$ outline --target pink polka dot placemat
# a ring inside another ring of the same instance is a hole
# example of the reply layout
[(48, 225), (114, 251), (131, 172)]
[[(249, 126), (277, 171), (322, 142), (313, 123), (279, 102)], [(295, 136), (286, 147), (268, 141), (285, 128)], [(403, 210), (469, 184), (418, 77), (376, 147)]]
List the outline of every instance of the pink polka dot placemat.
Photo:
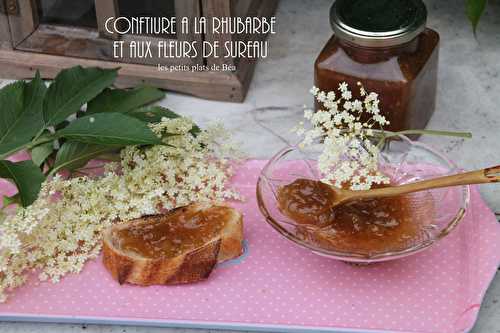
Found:
[(33, 279), (25, 286), (15, 291), (9, 300), (0, 306), (0, 319), (4, 320), (123, 324), (272, 331), (393, 332), (466, 332), (473, 326), (485, 292), (500, 264), (500, 225), (475, 189), (472, 194), (472, 206), (465, 219), (451, 235), (433, 247), (421, 253), (400, 260), (363, 267), (355, 267), (315, 255), (290, 243), (269, 227), (260, 214), (255, 199), (255, 184), (264, 161), (248, 161), (239, 171), (233, 182), (247, 198), (247, 202), (234, 205), (244, 213), (245, 233), (247, 250), (243, 258), (220, 265), (207, 281), (192, 285), (152, 287), (121, 286), (112, 279), (99, 260), (89, 262), (81, 274), (68, 276), (58, 284), (40, 283)]

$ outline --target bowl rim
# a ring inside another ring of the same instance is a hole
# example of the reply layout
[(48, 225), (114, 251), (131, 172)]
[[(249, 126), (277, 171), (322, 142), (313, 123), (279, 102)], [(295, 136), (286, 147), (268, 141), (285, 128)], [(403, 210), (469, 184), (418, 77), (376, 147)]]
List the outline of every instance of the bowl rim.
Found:
[[(271, 167), (281, 158), (292, 151), (302, 149), (297, 145), (289, 144), (271, 158), (262, 169), (257, 182), (256, 191), (257, 203), (259, 208), (267, 223), (280, 234), (297, 245), (312, 251), (316, 254), (349, 262), (378, 262), (396, 259), (408, 256), (422, 251), (428, 248), (446, 236), (457, 227), (459, 223), (463, 220), (470, 205), (470, 185), (459, 186), (462, 188), (462, 205), (455, 215), (445, 227), (434, 237), (403, 250), (371, 254), (365, 253), (346, 252), (329, 250), (314, 246), (296, 237), (273, 218), (268, 210), (264, 201), (261, 189), (264, 182), (269, 182), (267, 175)], [(418, 147), (428, 151), (441, 159), (447, 163), (449, 168), (456, 170), (458, 169), (457, 165), (445, 155), (429, 145), (421, 142), (412, 140), (403, 134), (398, 134), (386, 140), (392, 140), (399, 139), (409, 143), (410, 145)]]

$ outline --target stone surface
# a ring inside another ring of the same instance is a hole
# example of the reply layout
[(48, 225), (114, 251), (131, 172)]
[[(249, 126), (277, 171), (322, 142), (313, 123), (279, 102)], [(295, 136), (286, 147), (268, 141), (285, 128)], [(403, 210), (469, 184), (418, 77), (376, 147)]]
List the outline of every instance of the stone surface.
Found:
[[(303, 104), (311, 105), (312, 100), (308, 93), (313, 81), (313, 61), (331, 34), (328, 17), (328, 9), (332, 0), (282, 0), (278, 12), (278, 34), (271, 37), (271, 55), (259, 63), (246, 101), (242, 104), (223, 103), (207, 101), (177, 94), (170, 94), (161, 104), (185, 115), (191, 115), (200, 125), (216, 119), (222, 120), (233, 132), (251, 158), (268, 158), (287, 143), (297, 140), (289, 131), (301, 117)], [(500, 120), (500, 29), (499, 2), (490, 1), (488, 9), (478, 28), (477, 41), (473, 36), (465, 14), (464, 2), (451, 0), (428, 0), (429, 16), (429, 26), (440, 32), (442, 38), (439, 79), (439, 93), (436, 113), (428, 126), (432, 129), (470, 131), (475, 135), (471, 141), (445, 138), (423, 138), (447, 154), (466, 170), (499, 164)], [(0, 332), (116, 332), (140, 333), (151, 332), (208, 332), (200, 331), (93, 325), (84, 326), (78, 325), (29, 324), (21, 323), (0, 323)], [(500, 276), (497, 276), (490, 287), (480, 313), (478, 322), (472, 332), (500, 333)], [(500, 212), (500, 186), (482, 186), (481, 192), (493, 210)]]

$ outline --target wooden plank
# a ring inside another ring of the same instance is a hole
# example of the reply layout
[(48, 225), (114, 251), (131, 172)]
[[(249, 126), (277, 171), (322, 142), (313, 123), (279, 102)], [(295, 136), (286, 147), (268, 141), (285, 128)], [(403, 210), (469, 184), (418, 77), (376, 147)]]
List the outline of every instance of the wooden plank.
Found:
[[(239, 0), (235, 1), (213, 0), (202, 0), (204, 7), (204, 15), (208, 16), (212, 15), (218, 17), (225, 17), (229, 16), (238, 17), (244, 17), (248, 16), (253, 17), (271, 17), (276, 10), (279, 0)], [(205, 39), (209, 41), (219, 40), (222, 46), (227, 41), (237, 40), (246, 42), (252, 40), (258, 41), (263, 40), (267, 37), (263, 35), (255, 36), (251, 34), (227, 35), (219, 35), (207, 34)], [(218, 59), (210, 59), (209, 63), (215, 63), (220, 65), (224, 63), (229, 65), (246, 66), (255, 61), (251, 59), (228, 59), (220, 58)], [(246, 73), (246, 70), (237, 70), (237, 72), (241, 77), (242, 73)], [(212, 29), (209, 26), (209, 31)], [(242, 76), (246, 77), (246, 74)]]
[[(242, 86), (242, 91), (247, 92), (252, 79), (257, 61), (256, 59), (241, 58), (243, 59), (238, 59), (236, 75)], [(253, 15), (261, 17), (271, 17), (276, 11), (279, 1), (280, 0), (265, 0), (267, 1), (252, 0), (255, 2), (259, 2), (260, 5), (257, 11), (258, 12)], [(260, 40), (264, 40), (268, 37), (260, 35)], [(259, 40), (259, 38), (252, 37), (254, 40)], [(245, 36), (245, 38), (250, 38), (250, 36)]]
[[(237, 4), (239, 8), (234, 8), (233, 12), (233, 16), (246, 17), (269, 17), (274, 13), (274, 9), (268, 16), (263, 12), (263, 8), (271, 8), (270, 5), (272, 6), (274, 0), (268, 1), (267, 5), (264, 0), (238, 0)], [(247, 33), (245, 34), (239, 34), (232, 37), (236, 40), (244, 42), (253, 41), (257, 41), (265, 39), (268, 36), (253, 36), (255, 34)], [(235, 61), (235, 65), (240, 66), (240, 63), (244, 64), (249, 62), (244, 59), (236, 58)]]
[[(111, 34), (105, 26), (107, 21), (112, 17), (119, 17), (118, 0), (95, 0), (96, 14), (98, 26), (98, 30), (101, 36), (107, 38), (115, 40), (119, 39), (121, 37), (116, 33)], [(112, 19), (109, 26), (111, 30), (113, 20)]]
[[(110, 68), (121, 67), (120, 74), (116, 85), (120, 87), (129, 87), (141, 84), (150, 84), (165, 89), (181, 92), (208, 99), (237, 102), (243, 101), (252, 77), (257, 59), (241, 59), (235, 73), (221, 72), (193, 72), (179, 71), (169, 72), (160, 70), (158, 66), (151, 66), (136, 64), (116, 64), (118, 62), (84, 59), (73, 57), (38, 54), (34, 54), (29, 52), (0, 50), (0, 70), (6, 77), (17, 78), (31, 78), (39, 68), (45, 78), (52, 78), (62, 69), (78, 65), (87, 66), (96, 66)], [(274, 12), (279, 0), (252, 0), (260, 2), (259, 8), (256, 16), (263, 16), (270, 17)], [(89, 31), (77, 29), (70, 34), (73, 39), (89, 40)], [(66, 55), (77, 50), (82, 51), (81, 46), (74, 41), (66, 41), (71, 44), (76, 43), (71, 47), (63, 47), (64, 43), (59, 44), (59, 48), (71, 51), (63, 51)], [(44, 50), (42, 42), (49, 39), (38, 37), (37, 49)], [(68, 38), (68, 30), (64, 29), (57, 34)], [(95, 39), (99, 39), (98, 32), (93, 31)], [(87, 56), (93, 57), (95, 50)], [(51, 50), (58, 49), (53, 44)], [(134, 39), (138, 36), (126, 36)], [(41, 33), (45, 27), (41, 27)], [(105, 40), (110, 44), (110, 40)]]
[[(85, 28), (60, 26), (45, 24), (41, 24), (32, 34), (15, 48), (20, 50), (46, 54), (57, 55), (118, 62), (156, 65), (160, 63), (167, 65), (173, 65), (190, 64), (190, 59), (177, 58), (159, 59), (155, 56), (158, 54), (157, 42), (161, 39), (147, 36), (128, 35), (122, 36), (124, 44), (124, 50), (123, 57), (114, 59), (113, 48), (114, 41), (109, 39), (100, 37), (97, 30)], [(151, 42), (151, 48), (152, 58), (139, 58), (131, 56), (129, 45), (134, 42), (145, 42), (147, 41)]]
[(149, 84), (164, 89), (180, 92), (207, 99), (236, 102), (242, 102), (245, 96), (245, 92), (241, 83), (235, 75), (229, 73), (215, 72), (166, 72), (158, 70), (158, 66), (150, 66), (134, 64), (118, 64), (114, 62), (110, 62), (40, 54), (34, 54), (29, 52), (0, 50), (0, 71), (4, 78), (19, 79), (28, 79), (33, 77), (36, 70), (40, 70), (42, 77), (49, 79), (54, 78), (61, 69), (77, 66), (112, 68), (121, 67), (116, 86), (121, 87), (130, 87), (142, 84)]
[[(202, 55), (202, 44), (203, 38), (202, 34), (194, 34), (194, 19), (201, 17), (201, 13), (202, 9), (199, 0), (175, 0), (175, 9), (177, 20), (177, 25), (176, 29), (177, 33), (177, 39), (180, 41), (184, 41), (191, 42), (196, 41), (197, 53), (197, 57), (191, 58), (190, 61), (191, 64), (200, 64), (200, 65), (204, 63)], [(189, 19), (190, 23), (189, 31), (186, 33), (182, 33), (181, 28), (181, 21), (183, 17), (187, 17)]]
[[(13, 46), (16, 46), (24, 40), (35, 31), (39, 23), (38, 18), (37, 7), (35, 1), (33, 0), (6, 0), (6, 8), (9, 13), (9, 6), (13, 6), (18, 5), (14, 13), (8, 15), (12, 39)], [(12, 3), (8, 2), (12, 1)]]
[[(266, 0), (268, 1), (260, 0), (252, 0), (249, 5), (246, 9), (246, 12), (242, 15), (249, 17), (269, 17), (274, 14), (276, 8), (275, 5), (277, 0)], [(265, 11), (266, 8), (273, 8), (275, 9), (270, 12), (270, 14), (266, 14)]]
[[(234, 40), (232, 34), (218, 34), (212, 33), (213, 29), (212, 18), (215, 17), (221, 18), (226, 17), (231, 17), (232, 13), (232, 2), (225, 0), (202, 0), (203, 9), (202, 7), (203, 14), (207, 19), (207, 32), (205, 36), (205, 41), (212, 43), (218, 41), (221, 48), (223, 48), (225, 42)], [(235, 65), (235, 59), (229, 58), (225, 58), (221, 56), (217, 58), (213, 57), (206, 59), (209, 67), (212, 65), (218, 65), (220, 66), (224, 64), (229, 65)]]
[(232, 16), (240, 17), (255, 16), (256, 16), (257, 13), (260, 7), (263, 0), (234, 0), (234, 4), (232, 7)]
[(7, 13), (5, 6), (5, 1), (1, 0), (0, 1), (0, 48), (3, 49), (12, 49), (12, 42), (9, 24)]

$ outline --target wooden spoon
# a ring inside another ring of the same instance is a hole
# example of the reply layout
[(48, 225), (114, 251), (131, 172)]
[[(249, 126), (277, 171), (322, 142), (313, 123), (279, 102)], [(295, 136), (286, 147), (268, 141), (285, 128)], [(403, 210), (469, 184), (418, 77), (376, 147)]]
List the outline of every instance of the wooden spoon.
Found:
[(331, 186), (334, 193), (334, 199), (331, 205), (336, 206), (351, 201), (389, 197), (401, 195), (425, 190), (439, 188), (462, 185), (477, 184), (500, 182), (500, 164), (499, 166), (453, 175), (436, 178), (418, 182), (401, 185), (382, 188), (359, 191), (345, 190)]

